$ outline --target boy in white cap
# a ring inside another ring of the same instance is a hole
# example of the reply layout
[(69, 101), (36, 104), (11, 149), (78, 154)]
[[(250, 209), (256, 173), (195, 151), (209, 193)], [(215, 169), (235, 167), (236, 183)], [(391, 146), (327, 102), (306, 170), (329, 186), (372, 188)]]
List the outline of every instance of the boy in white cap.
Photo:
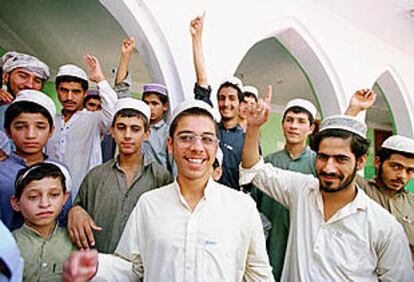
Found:
[[(56, 113), (54, 102), (44, 93), (34, 90), (22, 90), (6, 111), (5, 116), (5, 129), (8, 136), (15, 144), (16, 150), (9, 155), (4, 161), (0, 162), (0, 211), (1, 219), (10, 230), (14, 230), (22, 225), (23, 219), (20, 214), (14, 213), (11, 207), (10, 200), (14, 192), (14, 184), (17, 172), (21, 169), (36, 163), (47, 162), (57, 163), (51, 158), (43, 152), (45, 146), (55, 129), (53, 117)], [(64, 210), (66, 211), (70, 206), (70, 200)], [(61, 223), (64, 223), (64, 218), (61, 218)], [(70, 189), (70, 184), (67, 188)]]
[[(283, 149), (268, 155), (264, 159), (265, 162), (282, 169), (315, 175), (315, 161), (316, 153), (310, 149), (307, 144), (308, 138), (312, 133), (315, 127), (314, 123), (316, 118), (317, 110), (313, 103), (304, 99), (292, 99), (287, 104), (282, 114), (282, 128), (285, 139), (285, 145)], [(257, 203), (259, 209), (270, 221), (272, 225), (267, 241), (267, 248), (274, 275), (276, 280), (280, 280), (283, 268), (284, 261), (289, 231), (289, 211), (279, 203), (264, 193), (256, 189), (252, 189), (252, 195)]]
[(251, 197), (243, 193), (219, 184), (211, 178), (211, 168), (218, 147), (217, 136), (217, 126), (210, 106), (201, 101), (187, 101), (177, 107), (174, 111), (169, 132), (168, 146), (174, 157), (177, 167), (177, 177), (175, 182), (164, 187), (147, 192), (141, 197), (131, 215), (114, 255), (101, 255), (97, 256), (96, 252), (75, 252), (65, 266), (63, 277), (65, 281), (89, 279), (96, 273), (96, 280), (115, 281), (136, 281), (143, 276), (143, 281), (274, 281), (272, 275), (265, 248), (263, 234), (259, 214)]
[[(217, 92), (218, 107), (221, 117), (221, 121), (218, 125), (218, 133), (219, 145), (223, 153), (223, 169), (222, 176), (219, 182), (229, 187), (240, 190), (239, 181), (239, 165), (241, 161), (241, 153), (244, 137), (244, 130), (239, 124), (239, 112), (240, 104), (243, 100), (243, 86), (241, 81), (236, 77), (229, 77), (222, 81)], [(196, 81), (194, 89), (195, 98), (204, 101), (212, 106), (210, 98), (211, 90), (207, 80), (207, 74), (203, 56), (202, 43), (202, 36), (205, 14), (192, 20), (190, 24), (190, 32), (192, 37), (193, 55), (196, 74)]]
[[(142, 147), (145, 156), (152, 159), (173, 173), (175, 169), (173, 163), (171, 156), (169, 156), (166, 142), (168, 135), (168, 124), (165, 119), (169, 109), (169, 104), (168, 91), (165, 85), (158, 83), (148, 83), (143, 86), (143, 91), (142, 100), (149, 105), (151, 113), (150, 120), (150, 129), (151, 133), (148, 139), (144, 143)], [(135, 47), (135, 40), (133, 36), (124, 40), (122, 44), (120, 61), (117, 69), (115, 87), (119, 92), (117, 93), (125, 93), (128, 91), (131, 84), (128, 71), (129, 62)]]
[(88, 112), (82, 111), (84, 98), (88, 89), (88, 78), (85, 72), (75, 65), (64, 65), (59, 68), (56, 78), (56, 90), (60, 101), (63, 107), (62, 112), (56, 115), (55, 120), (56, 128), (56, 132), (47, 144), (47, 152), (49, 156), (62, 162), (69, 168), (73, 179), (72, 198), (75, 198), (82, 180), (88, 171), (94, 167), (102, 163), (102, 155), (100, 143), (101, 137), (108, 132), (112, 118), (112, 113), (114, 105), (117, 100), (117, 96), (106, 80), (102, 72), (98, 59), (88, 54), (85, 58), (85, 62), (89, 70), (89, 79), (97, 84), (102, 100), (102, 111), (94, 112)]
[(249, 107), (253, 107), (256, 106), (258, 101), (259, 95), (258, 89), (256, 87), (247, 85), (249, 86), (243, 86), (243, 99), (240, 103), (239, 110), (239, 125), (245, 130), (247, 126), (246, 112)]
[(290, 213), (290, 227), (286, 257), (281, 281), (365, 281), (413, 281), (414, 275), (407, 238), (400, 224), (387, 212), (365, 194), (355, 183), (356, 174), (365, 164), (369, 142), (366, 138), (367, 126), (353, 117), (340, 115), (326, 118), (321, 123), (320, 131), (315, 135), (314, 144), (317, 155), (315, 162), (316, 177), (280, 169), (264, 163), (257, 149), (260, 128), (269, 118), (271, 94), (264, 103), (259, 103), (257, 110), (248, 111), (248, 125), (244, 144), (241, 171), (241, 184), (252, 182), (260, 189), (288, 209)]
[(395, 135), (388, 138), (384, 141), (376, 155), (375, 160), (376, 176), (367, 182), (357, 182), (363, 190), (374, 200), (387, 210), (402, 224), (409, 241), (413, 260), (414, 260), (414, 195), (404, 188), (414, 176), (414, 139), (399, 135)]
[[(374, 164), (376, 169), (376, 175), (373, 179), (366, 181), (361, 177), (357, 177), (357, 182), (360, 188), (369, 196), (392, 214), (402, 225), (409, 240), (413, 262), (414, 260), (414, 195), (404, 189), (404, 188), (414, 176), (414, 139), (399, 135), (395, 135), (386, 139), (381, 146), (376, 155)], [(346, 112), (347, 115), (355, 116), (371, 107), (374, 103), (376, 94), (367, 88), (356, 92), (352, 98), (349, 106)]]
[(149, 136), (149, 130), (150, 108), (143, 102), (133, 98), (122, 98), (116, 103), (114, 111), (115, 113), (111, 128), (111, 132), (119, 149), (119, 154), (116, 158), (94, 168), (88, 173), (82, 183), (78, 194), (74, 202), (74, 206), (69, 213), (68, 228), (72, 239), (80, 249), (88, 249), (93, 246), (101, 253), (113, 253), (118, 243), (127, 221), (140, 196), (145, 192), (155, 188), (163, 186), (171, 182), (171, 178), (169, 172), (153, 160), (142, 154), (141, 147), (143, 143)]

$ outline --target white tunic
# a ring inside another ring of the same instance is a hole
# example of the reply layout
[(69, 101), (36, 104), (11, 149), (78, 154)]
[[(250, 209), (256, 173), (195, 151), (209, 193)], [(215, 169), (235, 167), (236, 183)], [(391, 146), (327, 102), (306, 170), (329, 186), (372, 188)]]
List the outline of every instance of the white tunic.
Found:
[[(142, 275), (142, 268), (138, 267), (138, 262), (142, 262), (145, 281), (274, 281), (265, 248), (264, 236), (259, 214), (252, 199), (247, 195), (219, 184), (210, 179), (206, 188), (204, 197), (192, 211), (181, 194), (177, 182), (161, 188), (143, 194), (130, 217), (115, 253), (119, 257), (111, 255), (99, 255), (99, 266), (96, 281), (120, 281), (133, 280)], [(121, 257), (136, 263), (127, 263)]]
[(117, 96), (106, 80), (97, 83), (100, 92), (102, 103), (102, 111), (94, 112), (77, 111), (65, 124), (63, 114), (57, 114), (55, 118), (55, 134), (49, 139), (46, 150), (50, 158), (60, 161), (66, 165), (69, 169), (72, 177), (72, 199), (75, 199), (81, 183), (88, 171), (94, 167), (102, 163), (102, 155), (100, 143), (101, 137), (108, 132), (112, 121), (112, 114), (113, 108), (117, 100)]
[(413, 270), (408, 242), (401, 225), (385, 210), (366, 195), (359, 187), (355, 199), (337, 212), (326, 223), (324, 218), (322, 194), (319, 189), (319, 180), (311, 176), (276, 168), (269, 164), (264, 164), (263, 159), (250, 169), (240, 169), (240, 184), (250, 183), (253, 178), (253, 184), (290, 210), (290, 229), (285, 262), (281, 281), (414, 281)]

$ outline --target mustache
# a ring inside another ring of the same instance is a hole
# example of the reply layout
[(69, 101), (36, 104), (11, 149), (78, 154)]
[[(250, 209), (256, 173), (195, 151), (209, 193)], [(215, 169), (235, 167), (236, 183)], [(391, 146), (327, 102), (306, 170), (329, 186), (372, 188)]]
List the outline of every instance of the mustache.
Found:
[(397, 179), (390, 180), (393, 182), (400, 183), (398, 184), (404, 185), (405, 183), (401, 178), (397, 178)]
[(327, 173), (322, 171), (322, 172), (319, 173), (319, 176), (334, 177), (341, 179), (341, 176), (335, 173)]

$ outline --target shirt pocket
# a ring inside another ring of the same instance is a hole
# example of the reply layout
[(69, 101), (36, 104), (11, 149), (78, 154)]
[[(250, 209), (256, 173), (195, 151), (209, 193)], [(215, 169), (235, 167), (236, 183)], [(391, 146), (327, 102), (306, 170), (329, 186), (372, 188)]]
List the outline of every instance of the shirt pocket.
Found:
[(239, 256), (237, 246), (231, 243), (209, 237), (210, 238), (200, 239), (198, 243), (198, 250), (200, 261), (200, 266), (199, 281), (234, 281), (234, 273), (238, 272), (237, 267), (237, 260)]

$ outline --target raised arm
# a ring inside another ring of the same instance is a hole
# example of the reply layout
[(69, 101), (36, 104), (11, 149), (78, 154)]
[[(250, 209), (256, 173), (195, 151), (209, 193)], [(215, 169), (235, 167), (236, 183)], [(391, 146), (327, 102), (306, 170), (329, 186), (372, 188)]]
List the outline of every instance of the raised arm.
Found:
[(259, 161), (260, 157), (259, 146), (260, 128), (263, 124), (267, 122), (270, 112), (270, 103), (272, 95), (272, 88), (269, 84), (268, 89), (268, 93), (264, 101), (261, 98), (256, 106), (251, 106), (247, 111), (247, 128), (243, 145), (242, 154), (242, 168), (250, 168)]
[(205, 64), (202, 45), (202, 38), (203, 28), (205, 16), (205, 11), (202, 16), (198, 16), (190, 22), (190, 31), (192, 38), (192, 42), (193, 56), (194, 64), (196, 75), (196, 84), (204, 88), (208, 88), (207, 74)]
[(116, 73), (115, 84), (116, 85), (120, 84), (122, 81), (126, 79), (128, 73), (129, 63), (134, 49), (136, 45), (135, 42), (135, 38), (132, 36), (122, 41), (121, 50), (121, 54), (120, 59)]
[(102, 111), (96, 113), (100, 116), (98, 125), (101, 133), (103, 135), (109, 132), (109, 128), (111, 124), (112, 118), (112, 113), (116, 102), (118, 98), (117, 95), (106, 80), (101, 68), (99, 61), (95, 56), (89, 55), (85, 55), (84, 59), (88, 69), (88, 77), (91, 81), (96, 83), (99, 89), (102, 102)]
[(377, 94), (373, 91), (370, 89), (363, 89), (356, 91), (351, 98), (349, 105), (345, 113), (345, 115), (352, 116), (356, 116), (361, 112), (371, 107), (375, 102)]

